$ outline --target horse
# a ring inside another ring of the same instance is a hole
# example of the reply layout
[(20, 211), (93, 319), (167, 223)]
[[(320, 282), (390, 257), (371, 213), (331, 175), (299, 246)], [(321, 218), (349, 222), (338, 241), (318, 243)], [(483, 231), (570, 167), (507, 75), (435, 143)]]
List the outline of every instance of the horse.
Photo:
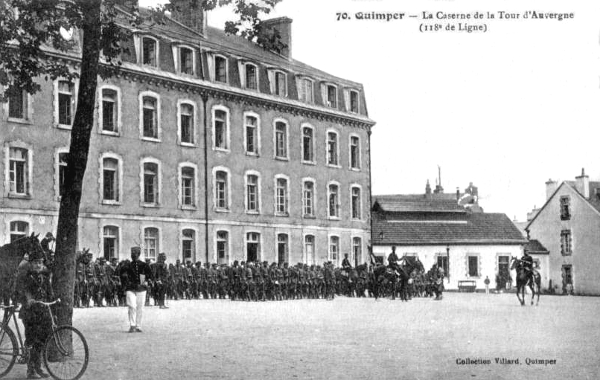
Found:
[(409, 286), (409, 281), (411, 278), (411, 274), (416, 271), (417, 272), (424, 270), (422, 263), (413, 256), (403, 256), (401, 264), (397, 265), (399, 277), (398, 284), (400, 295), (401, 301), (409, 301), (412, 297), (411, 290), (412, 286)]
[(45, 251), (42, 247), (38, 238), (39, 234), (32, 233), (30, 236), (20, 238), (11, 243), (3, 245), (0, 249), (0, 294), (3, 304), (6, 306), (10, 305), (10, 301), (15, 299), (17, 274), (20, 269), (20, 265), (26, 253), (30, 254), (34, 252), (39, 253), (44, 257), (45, 264), (48, 265), (48, 258)]
[(528, 272), (523, 264), (523, 261), (515, 257), (512, 258), (511, 270), (516, 268), (517, 274), (517, 289), (516, 293), (520, 303), (523, 307), (525, 304), (525, 287), (528, 285), (532, 292), (531, 305), (535, 304), (534, 303), (534, 299), (537, 292), (536, 307), (539, 303), (539, 299), (541, 291), (541, 277), (538, 272), (533, 271), (532, 275), (529, 275)]

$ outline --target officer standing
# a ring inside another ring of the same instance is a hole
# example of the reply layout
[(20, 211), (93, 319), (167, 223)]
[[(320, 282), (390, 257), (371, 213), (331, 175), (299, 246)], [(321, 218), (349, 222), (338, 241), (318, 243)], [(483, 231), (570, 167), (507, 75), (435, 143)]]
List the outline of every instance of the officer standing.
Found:
[(50, 302), (55, 298), (52, 289), (50, 273), (44, 265), (44, 258), (40, 252), (34, 251), (29, 253), (29, 267), (25, 276), (20, 277), (18, 287), (23, 291), (20, 293), (22, 306), (20, 317), (23, 321), (25, 332), (25, 344), (30, 352), (27, 369), (27, 379), (33, 379), (50, 377), (41, 369), (41, 351), (49, 331), (51, 331), (51, 320), (46, 306), (40, 304), (37, 302)]
[(126, 297), (130, 327), (129, 332), (142, 332), (141, 326), (142, 322), (142, 314), (148, 287), (148, 281), (152, 279), (152, 272), (150, 267), (144, 262), (138, 259), (141, 253), (141, 247), (131, 247), (131, 262), (125, 264), (120, 272), (121, 280), (126, 292)]

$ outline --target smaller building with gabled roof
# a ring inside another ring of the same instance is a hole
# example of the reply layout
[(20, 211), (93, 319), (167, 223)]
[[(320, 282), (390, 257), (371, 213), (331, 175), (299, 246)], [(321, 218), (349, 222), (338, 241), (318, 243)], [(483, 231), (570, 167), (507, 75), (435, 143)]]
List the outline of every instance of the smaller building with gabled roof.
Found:
[(490, 280), (490, 285), (502, 289), (510, 286), (510, 262), (511, 257), (521, 255), (523, 246), (528, 242), (507, 216), (500, 213), (484, 213), (476, 203), (469, 203), (467, 208), (464, 202), (465, 194), (458, 193), (454, 194), (432, 193), (426, 190), (425, 194), (394, 195), (374, 196), (372, 212), (373, 221), (372, 232), (373, 254), (385, 262), (394, 247), (398, 256), (417, 256), (427, 270), (435, 264), (444, 268), (446, 275), (445, 288), (450, 289), (459, 289), (459, 285), (468, 283), (482, 290), (487, 276)]
[(546, 184), (546, 191), (547, 199), (545, 204), (529, 222), (526, 228), (529, 238), (539, 241), (548, 251), (549, 286), (555, 293), (563, 294), (600, 295), (600, 233), (600, 181), (591, 181), (582, 168), (582, 173), (572, 181), (564, 181), (560, 182), (549, 180)]

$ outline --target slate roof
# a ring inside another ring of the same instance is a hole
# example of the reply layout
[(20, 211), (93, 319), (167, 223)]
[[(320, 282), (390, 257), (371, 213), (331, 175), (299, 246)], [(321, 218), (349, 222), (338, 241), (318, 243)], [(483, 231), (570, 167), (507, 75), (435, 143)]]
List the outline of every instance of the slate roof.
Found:
[(518, 229), (505, 214), (495, 213), (472, 213), (454, 214), (453, 218), (441, 218), (439, 214), (423, 212), (418, 219), (413, 212), (410, 218), (405, 218), (403, 214), (374, 214), (372, 234), (375, 245), (435, 245), (458, 244), (525, 244), (527, 241)]
[(564, 181), (569, 185), (576, 191), (593, 207), (600, 212), (600, 197), (596, 193), (596, 189), (600, 189), (600, 182), (596, 181), (589, 181), (589, 198), (586, 198), (577, 190), (576, 181)]
[(532, 254), (549, 254), (549, 252), (538, 240), (532, 239), (527, 242), (524, 247), (525, 250)]
[(376, 211), (391, 212), (440, 212), (467, 213), (466, 209), (457, 203), (456, 195), (452, 194), (432, 194), (428, 195), (422, 194), (410, 194), (406, 195), (381, 195), (373, 197), (374, 201), (373, 209)]

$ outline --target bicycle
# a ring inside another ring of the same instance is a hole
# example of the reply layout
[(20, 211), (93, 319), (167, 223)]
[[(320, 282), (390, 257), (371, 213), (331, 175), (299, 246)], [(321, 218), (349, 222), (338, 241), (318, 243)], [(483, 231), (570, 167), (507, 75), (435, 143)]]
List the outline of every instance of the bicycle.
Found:
[[(77, 380), (86, 372), (89, 358), (89, 352), (87, 343), (82, 333), (72, 326), (66, 325), (57, 326), (51, 306), (60, 302), (60, 298), (55, 301), (49, 302), (33, 301), (45, 306), (51, 316), (51, 331), (44, 344), (42, 354), (44, 365), (50, 375), (56, 380)], [(4, 317), (0, 329), (0, 377), (7, 375), (11, 370), (16, 362), (20, 364), (27, 364), (29, 353), (24, 344), (15, 313), (17, 309), (16, 305), (0, 306), (4, 311)], [(17, 334), (15, 334), (9, 325), (12, 318)]]

